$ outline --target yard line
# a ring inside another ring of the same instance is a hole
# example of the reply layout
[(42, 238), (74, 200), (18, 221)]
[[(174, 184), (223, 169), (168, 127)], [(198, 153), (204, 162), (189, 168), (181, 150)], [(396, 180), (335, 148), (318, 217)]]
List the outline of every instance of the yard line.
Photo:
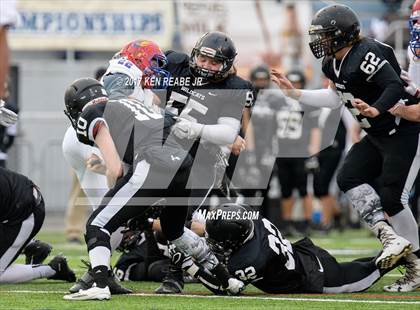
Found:
[[(284, 301), (292, 301), (315, 302), (323, 302), (346, 303), (359, 303), (382, 304), (416, 304), (420, 305), (420, 301), (410, 301), (412, 302), (404, 301), (376, 300), (358, 299), (338, 299), (316, 298), (289, 297), (255, 296), (227, 296), (205, 295), (192, 295), (188, 294), (182, 295), (167, 295), (163, 294), (141, 293), (134, 293), (125, 296), (157, 297), (163, 297), (192, 298), (190, 299), (199, 298), (207, 298), (212, 299), (212, 298), (235, 299), (248, 299), (261, 300)], [(45, 291), (25, 290), (9, 291), (11, 290), (4, 291), (0, 290), (0, 292), (7, 293), (16, 293), (20, 294), (24, 293), (31, 294), (47, 294), (51, 293), (58, 294), (65, 294), (68, 292), (58, 291)]]

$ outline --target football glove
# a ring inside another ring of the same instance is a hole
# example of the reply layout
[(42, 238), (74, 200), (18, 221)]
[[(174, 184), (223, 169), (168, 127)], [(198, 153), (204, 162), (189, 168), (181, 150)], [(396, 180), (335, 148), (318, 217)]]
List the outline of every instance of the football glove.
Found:
[(410, 78), (407, 71), (402, 70), (400, 76), (403, 81), (405, 81), (408, 85), (404, 87), (405, 91), (411, 95), (417, 98), (420, 98), (420, 90), (418, 87)]
[(242, 291), (244, 290), (245, 286), (243, 282), (235, 278), (230, 278), (228, 281), (228, 286), (226, 289), (229, 295), (237, 295)]
[(10, 110), (6, 108), (5, 107), (5, 103), (4, 101), (0, 99), (0, 125), (7, 127), (8, 127), (16, 123), (18, 118), (17, 114)]
[(181, 139), (188, 139), (192, 140), (197, 138), (202, 135), (201, 134), (204, 127), (204, 125), (199, 123), (189, 121), (189, 120), (182, 118), (178, 118), (176, 123), (173, 127), (173, 131), (176, 136)]

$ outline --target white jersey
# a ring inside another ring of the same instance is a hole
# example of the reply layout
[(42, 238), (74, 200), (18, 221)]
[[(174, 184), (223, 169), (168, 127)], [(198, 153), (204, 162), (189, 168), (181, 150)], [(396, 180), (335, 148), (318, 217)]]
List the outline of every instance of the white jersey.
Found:
[(101, 154), (98, 148), (89, 146), (78, 141), (74, 128), (71, 125), (67, 130), (63, 139), (62, 146), (63, 154), (66, 161), (69, 164), (76, 174), (83, 190), (88, 198), (91, 205), (94, 209), (98, 206), (103, 197), (108, 190), (106, 175), (94, 173), (86, 168), (86, 161), (93, 153), (99, 157), (102, 158)]
[(409, 46), (407, 50), (407, 55), (409, 60), (409, 64), (408, 73), (410, 78), (416, 85), (420, 85), (420, 58), (415, 57), (412, 52)]
[(14, 25), (17, 20), (16, 0), (1, 0), (0, 9), (0, 28), (3, 26), (9, 26)]

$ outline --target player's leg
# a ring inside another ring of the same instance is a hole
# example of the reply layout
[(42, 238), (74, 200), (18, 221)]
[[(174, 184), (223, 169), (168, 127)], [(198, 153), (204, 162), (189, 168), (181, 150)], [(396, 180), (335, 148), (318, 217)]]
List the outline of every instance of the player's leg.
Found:
[[(389, 220), (397, 234), (403, 237), (411, 242), (413, 254), (407, 256), (406, 272), (405, 276), (392, 285), (384, 287), (388, 291), (410, 291), (420, 287), (420, 256), (418, 227), (415, 219), (409, 206), (409, 194), (412, 188), (420, 167), (420, 147), (418, 135), (409, 135), (402, 137), (388, 137), (386, 145), (384, 147), (384, 162), (383, 172), (381, 179), (383, 187), (381, 195), (382, 204), (385, 212), (389, 215)], [(404, 148), (404, 152), (400, 151)]]
[(295, 201), (292, 196), (293, 190), (293, 180), (294, 176), (293, 173), (292, 160), (284, 158), (279, 158), (276, 162), (277, 169), (279, 182), (281, 187), (281, 203), (280, 205), (282, 217), (285, 226), (283, 230), (285, 237), (293, 235), (295, 230), (292, 219), (292, 214), (293, 208)]
[(361, 141), (353, 146), (346, 157), (337, 177), (337, 182), (340, 188), (345, 194), (362, 219), (380, 240), (383, 246), (382, 252), (377, 259), (377, 264), (382, 268), (388, 268), (395, 264), (399, 258), (407, 254), (410, 249), (411, 245), (405, 238), (398, 236), (392, 228), (386, 221), (380, 198), (378, 194), (369, 183), (379, 176), (382, 172), (383, 158), (377, 145), (378, 141), (371, 137), (365, 136)]
[(39, 278), (47, 278), (60, 280), (64, 280), (71, 282), (75, 282), (75, 274), (68, 266), (65, 257), (60, 255), (55, 257), (48, 265), (39, 264), (35, 265), (12, 264), (30, 241), (38, 233), (42, 226), (45, 216), (45, 209), (43, 200), (40, 192), (35, 189), (34, 194), (38, 198), (31, 203), (33, 211), (25, 220), (20, 223), (12, 225), (0, 224), (0, 234), (2, 237), (2, 241), (0, 244), (0, 283), (18, 283), (27, 282)]
[(299, 193), (300, 198), (302, 199), (303, 213), (304, 221), (303, 232), (304, 236), (308, 234), (311, 223), (313, 207), (313, 198), (311, 194), (309, 194), (307, 190), (308, 186), (308, 175), (305, 169), (305, 159), (299, 158), (295, 160), (295, 186)]

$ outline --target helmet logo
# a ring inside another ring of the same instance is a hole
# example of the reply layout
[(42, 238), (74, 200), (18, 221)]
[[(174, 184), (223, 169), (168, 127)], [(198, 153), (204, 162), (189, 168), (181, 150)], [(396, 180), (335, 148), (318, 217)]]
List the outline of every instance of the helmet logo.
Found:
[(201, 47), (200, 52), (202, 54), (206, 56), (215, 57), (216, 53), (216, 50), (213, 49), (208, 47)]
[(336, 25), (336, 20), (332, 19), (334, 20), (331, 20), (331, 23), (330, 21), (331, 25)]

